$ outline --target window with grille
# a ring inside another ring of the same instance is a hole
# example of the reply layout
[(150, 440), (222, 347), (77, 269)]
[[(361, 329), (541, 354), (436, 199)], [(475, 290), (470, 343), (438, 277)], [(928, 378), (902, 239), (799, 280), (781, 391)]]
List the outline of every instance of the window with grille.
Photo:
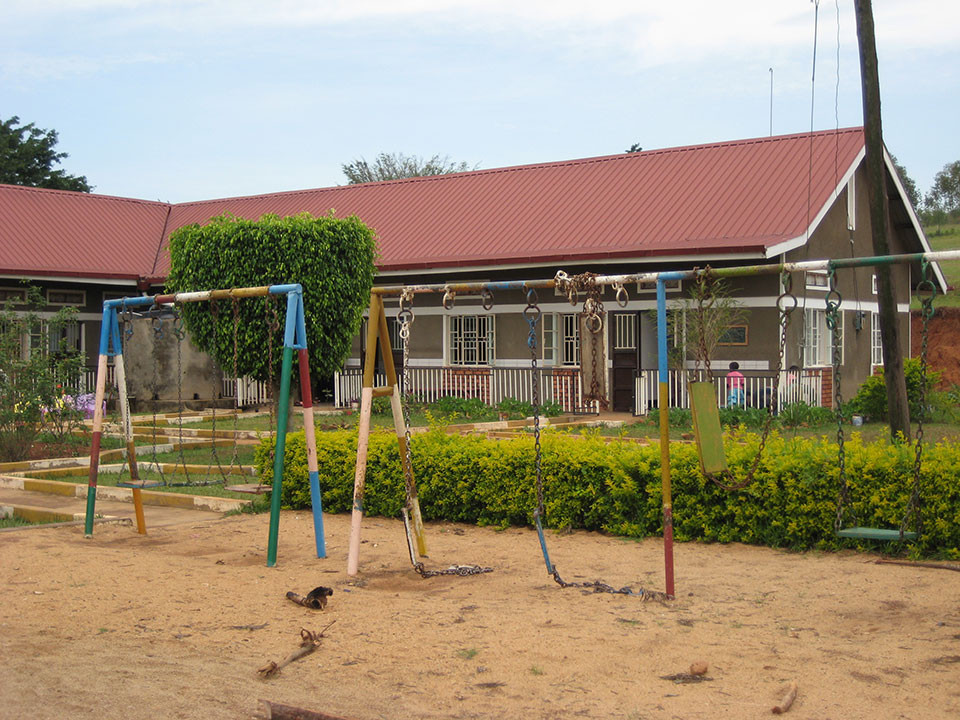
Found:
[(71, 322), (60, 325), (52, 325), (45, 322), (36, 322), (29, 329), (29, 346), (32, 352), (39, 352), (45, 354), (77, 353), (83, 351), (83, 322)]
[(614, 350), (635, 350), (637, 346), (636, 331), (636, 316), (631, 314), (617, 314), (613, 316), (615, 318), (614, 333)]
[(454, 365), (489, 365), (495, 357), (494, 330), (494, 315), (464, 315), (449, 317), (450, 363)]
[(51, 305), (64, 305), (81, 306), (85, 305), (86, 299), (85, 291), (81, 290), (63, 290), (47, 289), (47, 302)]
[(563, 332), (562, 341), (562, 365), (580, 365), (580, 356), (579, 321), (578, 314), (563, 314), (562, 319)]
[[(804, 317), (804, 352), (803, 361), (805, 366), (832, 366), (832, 331), (827, 327), (825, 310), (806, 309)], [(840, 363), (844, 363), (844, 332), (843, 311), (839, 311), (839, 333)]]

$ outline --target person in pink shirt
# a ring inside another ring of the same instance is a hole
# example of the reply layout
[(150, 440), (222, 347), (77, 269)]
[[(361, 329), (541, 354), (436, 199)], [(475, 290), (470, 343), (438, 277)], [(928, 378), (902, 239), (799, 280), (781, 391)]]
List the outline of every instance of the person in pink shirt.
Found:
[(739, 370), (739, 364), (735, 361), (729, 364), (729, 371), (726, 377), (726, 385), (728, 394), (727, 401), (727, 406), (744, 406), (745, 402), (745, 377)]

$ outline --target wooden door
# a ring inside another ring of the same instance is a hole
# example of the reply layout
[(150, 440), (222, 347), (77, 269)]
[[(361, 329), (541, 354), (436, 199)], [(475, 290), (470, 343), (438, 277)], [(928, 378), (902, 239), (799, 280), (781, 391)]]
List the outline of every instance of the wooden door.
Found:
[(637, 312), (615, 312), (610, 314), (611, 319), (612, 367), (612, 410), (619, 412), (634, 412), (635, 375), (639, 367), (639, 344), (638, 340), (639, 326)]

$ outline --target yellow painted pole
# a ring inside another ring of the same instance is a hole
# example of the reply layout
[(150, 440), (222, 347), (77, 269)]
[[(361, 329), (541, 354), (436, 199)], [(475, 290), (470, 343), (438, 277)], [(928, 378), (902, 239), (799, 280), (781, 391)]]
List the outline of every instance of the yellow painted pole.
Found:
[[(127, 448), (127, 458), (132, 484), (139, 481), (139, 471), (127, 390), (124, 359), (123, 353), (118, 353), (115, 357), (115, 375), (121, 414), (121, 420)], [(141, 489), (133, 486), (132, 493), (138, 534), (147, 535)]]
[(376, 321), (378, 313), (382, 313), (382, 300), (378, 295), (372, 294), (370, 304), (364, 369), (361, 393), (361, 403), (358, 433), (357, 458), (355, 472), (354, 494), (348, 555), (347, 574), (352, 576), (357, 574), (359, 563), (359, 550), (361, 539), (361, 527), (363, 516), (363, 502), (365, 486), (365, 476), (368, 451), (373, 392), (373, 385), (376, 357), (376, 347), (379, 325)]

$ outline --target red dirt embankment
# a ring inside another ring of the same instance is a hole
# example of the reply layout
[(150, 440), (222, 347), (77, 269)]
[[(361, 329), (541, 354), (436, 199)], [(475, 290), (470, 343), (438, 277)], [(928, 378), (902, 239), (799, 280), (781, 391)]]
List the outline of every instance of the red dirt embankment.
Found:
[[(930, 321), (928, 332), (928, 362), (931, 367), (942, 373), (939, 389), (946, 389), (955, 384), (960, 384), (960, 307), (936, 308), (936, 313)], [(922, 321), (918, 310), (911, 313), (912, 328), (911, 337), (911, 355), (918, 358), (921, 352), (922, 332)]]

